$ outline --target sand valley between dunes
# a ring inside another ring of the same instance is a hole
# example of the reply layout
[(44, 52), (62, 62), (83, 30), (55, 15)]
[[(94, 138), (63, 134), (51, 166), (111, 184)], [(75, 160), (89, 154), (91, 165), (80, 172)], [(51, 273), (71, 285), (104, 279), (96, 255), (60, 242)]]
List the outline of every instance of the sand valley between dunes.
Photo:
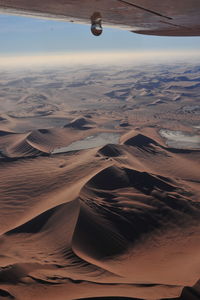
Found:
[(200, 299), (200, 197), (200, 67), (189, 65), (149, 66), (131, 67), (123, 71), (119, 68), (82, 68), (78, 75), (75, 68), (36, 71), (28, 75), (27, 71), (1, 72), (0, 120), (0, 299), (33, 300), (67, 300), (103, 297), (118, 299), (169, 299), (196, 300)]

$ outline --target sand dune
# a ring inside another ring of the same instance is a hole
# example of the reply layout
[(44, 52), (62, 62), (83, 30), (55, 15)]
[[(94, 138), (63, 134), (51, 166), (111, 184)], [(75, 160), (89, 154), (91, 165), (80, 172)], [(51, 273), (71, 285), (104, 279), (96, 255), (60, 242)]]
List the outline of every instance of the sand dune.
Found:
[[(200, 158), (200, 151), (167, 148), (162, 141), (144, 133), (130, 132), (123, 137), (120, 145), (109, 144), (105, 146), (71, 153), (57, 154), (47, 157), (43, 156), (52, 146), (59, 142), (58, 133), (53, 128), (24, 134), (16, 134), (9, 132), (1, 132), (0, 141), (9, 157), (26, 157), (32, 155), (36, 157), (26, 159), (0, 160), (1, 176), (0, 188), (1, 192), (1, 214), (0, 218), (1, 228), (0, 242), (1, 246), (0, 298), (24, 300), (31, 299), (48, 299), (68, 300), (93, 297), (131, 297), (139, 299), (172, 299), (180, 296), (185, 286), (193, 287), (199, 278), (199, 269), (200, 229), (199, 224), (200, 210), (199, 167), (197, 162)], [(77, 131), (91, 123), (85, 119), (77, 119), (70, 124), (80, 129), (60, 128), (69, 134), (69, 130)], [(200, 295), (198, 286), (193, 291), (193, 298), (197, 300)], [(184, 290), (182, 300), (187, 294), (189, 290)]]
[(109, 67), (57, 69), (53, 70), (15, 71), (11, 73), (1, 72), (0, 115), (0, 196), (0, 299), (33, 300), (45, 300), (106, 299), (135, 299), (156, 300), (167, 299), (200, 300), (199, 266), (200, 234), (199, 222), (200, 212), (200, 183), (199, 172), (200, 150), (191, 143), (187, 150), (185, 140), (179, 148), (176, 143), (169, 146), (168, 139), (161, 135), (161, 130), (167, 131), (172, 135), (176, 132), (190, 136), (199, 136), (199, 65), (172, 65), (150, 66)]
[(72, 128), (80, 130), (86, 130), (92, 128), (95, 124), (95, 122), (90, 120), (90, 119), (82, 117), (78, 118), (77, 118), (68, 124), (63, 127), (68, 128)]
[[(55, 149), (62, 147), (67, 146), (73, 142), (85, 137), (89, 136), (99, 131), (94, 125), (95, 124), (93, 121), (82, 118), (78, 118), (64, 126), (64, 128), (59, 128), (39, 129), (24, 133), (20, 133), (4, 131), (0, 131), (0, 145), (1, 153), (6, 157), (11, 158), (30, 157), (49, 154)], [(84, 129), (84, 135), (82, 132)]]

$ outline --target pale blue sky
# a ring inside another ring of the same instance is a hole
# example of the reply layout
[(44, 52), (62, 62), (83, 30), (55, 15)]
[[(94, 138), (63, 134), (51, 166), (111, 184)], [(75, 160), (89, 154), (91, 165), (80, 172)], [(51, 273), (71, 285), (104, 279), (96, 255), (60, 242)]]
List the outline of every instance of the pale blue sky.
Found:
[(0, 55), (31, 54), (80, 51), (119, 51), (124, 50), (129, 51), (164, 50), (168, 49), (173, 50), (200, 50), (200, 37), (190, 37), (184, 38), (178, 37), (159, 37), (134, 34), (130, 32), (116, 29), (104, 28), (104, 34), (98, 38), (91, 35), (89, 26), (63, 22), (54, 21), (4, 15), (0, 15)]

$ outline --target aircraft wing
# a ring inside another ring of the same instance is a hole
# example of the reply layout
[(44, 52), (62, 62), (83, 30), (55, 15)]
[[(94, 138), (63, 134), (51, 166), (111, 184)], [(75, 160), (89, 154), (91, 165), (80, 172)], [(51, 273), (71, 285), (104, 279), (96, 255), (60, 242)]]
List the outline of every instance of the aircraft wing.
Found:
[(90, 24), (92, 14), (96, 12), (100, 13), (102, 17), (102, 22), (104, 26), (110, 26), (129, 30), (137, 33), (164, 36), (200, 36), (200, 0), (0, 0), (0, 12), (5, 13), (47, 18), (72, 22)]

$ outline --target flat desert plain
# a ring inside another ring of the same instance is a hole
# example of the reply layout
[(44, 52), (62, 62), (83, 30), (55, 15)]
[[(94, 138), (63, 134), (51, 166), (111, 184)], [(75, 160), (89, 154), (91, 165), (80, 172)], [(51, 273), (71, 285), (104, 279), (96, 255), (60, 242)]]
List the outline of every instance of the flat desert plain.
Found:
[(0, 299), (33, 300), (49, 300), (98, 299), (143, 299), (148, 300), (169, 299), (200, 300), (200, 217), (200, 66), (191, 64), (146, 64), (138, 66), (120, 67), (115, 66), (46, 68), (34, 70), (0, 70)]

